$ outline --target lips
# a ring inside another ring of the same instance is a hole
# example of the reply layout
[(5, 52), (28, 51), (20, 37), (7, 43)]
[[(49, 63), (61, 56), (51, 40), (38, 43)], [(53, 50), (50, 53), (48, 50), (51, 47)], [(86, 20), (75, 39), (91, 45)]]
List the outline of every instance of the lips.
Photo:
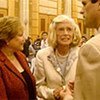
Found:
[(65, 41), (67, 41), (71, 39), (69, 38), (63, 38), (60, 40)]
[(67, 40), (65, 39), (69, 40), (71, 38), (68, 36), (64, 36), (60, 38), (63, 40)]

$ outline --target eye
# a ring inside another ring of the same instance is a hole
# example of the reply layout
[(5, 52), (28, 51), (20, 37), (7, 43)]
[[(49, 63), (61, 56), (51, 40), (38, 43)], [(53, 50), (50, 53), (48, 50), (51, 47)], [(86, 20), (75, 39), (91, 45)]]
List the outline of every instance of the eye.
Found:
[(67, 28), (66, 30), (69, 32), (73, 31), (72, 30), (72, 28)]
[(87, 5), (86, 4), (86, 2), (82, 2), (83, 6)]
[(64, 31), (64, 28), (59, 28), (59, 31)]
[(99, 0), (91, 0), (92, 3), (95, 3)]

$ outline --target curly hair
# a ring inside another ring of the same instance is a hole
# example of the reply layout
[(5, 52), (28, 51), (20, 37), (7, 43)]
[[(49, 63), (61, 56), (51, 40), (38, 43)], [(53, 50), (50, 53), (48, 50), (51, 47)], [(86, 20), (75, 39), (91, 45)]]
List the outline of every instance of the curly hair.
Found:
[(78, 26), (73, 19), (69, 17), (66, 15), (58, 15), (58, 16), (54, 18), (49, 27), (48, 39), (48, 43), (50, 47), (51, 45), (54, 49), (57, 45), (57, 41), (56, 43), (57, 39), (56, 34), (56, 28), (57, 24), (62, 22), (65, 21), (69, 22), (71, 25), (72, 23), (72, 25), (74, 29), (74, 35), (73, 40), (70, 46), (72, 47), (77, 46), (81, 38), (80, 30)]

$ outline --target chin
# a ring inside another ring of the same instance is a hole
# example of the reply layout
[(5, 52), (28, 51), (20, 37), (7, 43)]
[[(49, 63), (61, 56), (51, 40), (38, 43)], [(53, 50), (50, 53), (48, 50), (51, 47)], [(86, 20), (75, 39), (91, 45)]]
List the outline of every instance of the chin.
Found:
[(68, 43), (64, 43), (61, 45), (66, 46), (71, 45)]
[(91, 22), (85, 22), (85, 26), (88, 28), (95, 28), (93, 23)]
[(23, 51), (24, 48), (19, 48), (16, 50), (20, 51)]
[(24, 48), (21, 48), (20, 51), (24, 50)]

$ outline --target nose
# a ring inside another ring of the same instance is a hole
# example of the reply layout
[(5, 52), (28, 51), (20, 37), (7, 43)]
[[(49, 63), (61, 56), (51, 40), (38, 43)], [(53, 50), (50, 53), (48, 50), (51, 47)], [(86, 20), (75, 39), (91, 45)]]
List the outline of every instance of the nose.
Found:
[(82, 8), (80, 12), (80, 14), (84, 14), (84, 8)]
[(68, 35), (67, 34), (69, 33), (67, 29), (66, 28), (64, 34)]

